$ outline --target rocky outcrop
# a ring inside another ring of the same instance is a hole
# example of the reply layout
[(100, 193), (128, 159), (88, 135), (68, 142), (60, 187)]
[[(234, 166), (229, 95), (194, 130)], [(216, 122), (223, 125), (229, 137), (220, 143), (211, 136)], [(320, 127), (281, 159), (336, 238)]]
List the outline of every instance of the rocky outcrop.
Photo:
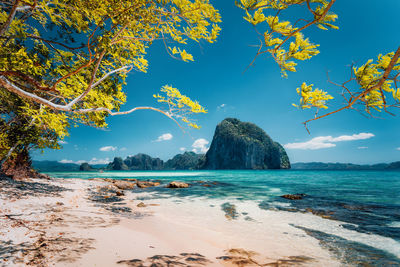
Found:
[(92, 166), (87, 163), (82, 163), (79, 168), (80, 171), (93, 171), (95, 170)]
[(290, 163), (284, 148), (279, 143), (275, 142), (260, 128), (253, 123), (243, 122), (237, 119), (231, 118), (227, 118), (217, 125), (210, 148), (206, 154), (204, 163), (201, 169), (290, 169)]
[(119, 189), (125, 190), (128, 189), (133, 189), (135, 186), (135, 184), (131, 182), (119, 180), (115, 180), (113, 184)]
[(161, 159), (157, 158), (152, 158), (151, 156), (144, 154), (141, 153), (134, 156), (131, 156), (127, 157), (124, 161), (123, 159), (119, 157), (115, 157), (113, 162), (111, 163), (107, 166), (107, 170), (162, 170), (164, 165), (164, 163)]
[(175, 156), (164, 164), (164, 169), (171, 170), (191, 170), (199, 168), (200, 162), (204, 156), (204, 154), (197, 154), (193, 152), (184, 152), (183, 154), (179, 154)]
[(121, 157), (115, 157), (113, 161), (107, 167), (108, 170), (129, 170), (128, 166), (126, 165)]
[(189, 186), (189, 184), (182, 182), (172, 181), (174, 182), (170, 182), (167, 186), (167, 188), (188, 188)]
[(128, 157), (124, 160), (124, 162), (128, 167), (131, 170), (159, 170), (163, 169), (164, 162), (161, 159), (157, 158), (152, 158), (151, 156), (144, 154), (140, 153), (134, 156)]

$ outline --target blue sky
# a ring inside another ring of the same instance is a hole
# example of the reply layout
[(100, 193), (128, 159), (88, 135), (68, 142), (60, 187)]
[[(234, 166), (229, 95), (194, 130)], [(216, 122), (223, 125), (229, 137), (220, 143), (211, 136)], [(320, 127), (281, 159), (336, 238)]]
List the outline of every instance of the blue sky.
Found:
[[(152, 97), (165, 83), (179, 88), (181, 92), (198, 101), (208, 109), (208, 114), (195, 116), (202, 128), (184, 133), (170, 120), (162, 115), (151, 111), (140, 111), (127, 115), (108, 118), (109, 128), (97, 129), (86, 126), (72, 128), (61, 151), (46, 150), (42, 153), (34, 152), (34, 160), (55, 160), (67, 162), (90, 161), (94, 163), (110, 161), (115, 156), (124, 157), (142, 152), (165, 160), (185, 150), (205, 151), (210, 144), (216, 125), (226, 117), (235, 117), (241, 120), (255, 123), (262, 128), (276, 141), (286, 146), (291, 162), (307, 162), (312, 161), (366, 163), (388, 162), (400, 160), (400, 111), (396, 117), (381, 114), (382, 119), (367, 118), (354, 111), (346, 111), (310, 124), (310, 135), (301, 123), (313, 116), (312, 112), (298, 110), (290, 104), (299, 102), (296, 89), (304, 81), (329, 91), (335, 98), (332, 108), (342, 103), (337, 88), (327, 82), (327, 71), (333, 81), (341, 82), (348, 79), (349, 65), (353, 62), (359, 66), (371, 58), (375, 59), (379, 53), (387, 53), (395, 50), (400, 43), (398, 11), (400, 7), (400, 0), (367, 0), (337, 1), (331, 10), (339, 15), (338, 30), (323, 31), (315, 28), (305, 30), (305, 34), (313, 42), (320, 44), (320, 54), (308, 61), (300, 62), (296, 73), (290, 73), (287, 79), (282, 78), (279, 69), (270, 57), (258, 57), (253, 67), (243, 72), (257, 51), (258, 38), (251, 25), (242, 19), (242, 11), (234, 6), (234, 0), (210, 0), (222, 14), (221, 34), (215, 44), (204, 43), (190, 45), (189, 49), (196, 61), (190, 63), (180, 62), (169, 57), (162, 43), (155, 43), (148, 51), (149, 69), (147, 73), (130, 73), (125, 90), (128, 96), (124, 110), (137, 106), (158, 105)], [(289, 17), (300, 11), (293, 10)]]

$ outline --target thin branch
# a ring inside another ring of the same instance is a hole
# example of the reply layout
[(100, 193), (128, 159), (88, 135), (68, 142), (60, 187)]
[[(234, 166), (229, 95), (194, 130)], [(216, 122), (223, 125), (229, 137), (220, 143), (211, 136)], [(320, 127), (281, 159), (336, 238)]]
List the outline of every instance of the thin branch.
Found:
[(386, 80), (388, 79), (389, 75), (396, 63), (400, 56), (400, 46), (399, 46), (396, 51), (389, 64), (382, 76), (382, 77), (377, 84), (363, 91), (350, 102), (345, 106), (333, 111), (308, 120), (302, 123), (305, 125), (305, 126), (308, 132), (307, 123), (320, 119), (339, 112), (346, 109), (352, 108), (353, 105), (359, 100), (365, 96), (371, 91), (381, 87)]
[(168, 112), (166, 112), (157, 108), (144, 106), (143, 107), (139, 107), (133, 108), (127, 111), (123, 111), (113, 112), (110, 109), (106, 108), (101, 108), (83, 109), (72, 111), (75, 113), (80, 113), (99, 112), (106, 112), (110, 115), (112, 116), (129, 114), (139, 110), (152, 110), (160, 113), (166, 116), (175, 122), (183, 132), (185, 132), (184, 130), (177, 120)]
[(0, 36), (4, 35), (5, 31), (6, 32), (14, 18), (17, 10), (17, 8), (19, 4), (20, 0), (15, 0), (10, 12), (10, 13), (7, 19), (4, 24), (0, 27)]
[(336, 0), (331, 0), (331, 1), (327, 6), (324, 11), (321, 15), (317, 17), (312, 21), (300, 28), (299, 28), (288, 35), (284, 41), (276, 47), (273, 49), (276, 51), (285, 43), (294, 35), (299, 32), (309, 27), (317, 22), (326, 16), (327, 13), (332, 6)]

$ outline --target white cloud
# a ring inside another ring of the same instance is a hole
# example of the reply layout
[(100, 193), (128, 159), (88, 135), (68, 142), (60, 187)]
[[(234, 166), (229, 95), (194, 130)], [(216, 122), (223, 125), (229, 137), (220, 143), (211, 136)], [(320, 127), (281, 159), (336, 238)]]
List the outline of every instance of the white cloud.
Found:
[(192, 145), (192, 151), (196, 153), (205, 153), (207, 152), (209, 148), (207, 146), (209, 143), (210, 142), (205, 139), (202, 138), (195, 140), (193, 144)]
[(94, 157), (95, 158), (93, 158), (89, 161), (87, 162), (92, 165), (99, 164), (107, 164), (111, 161), (110, 160), (109, 158), (99, 159), (98, 159)]
[(99, 150), (99, 151), (106, 152), (113, 151), (117, 150), (117, 147), (111, 146), (103, 146), (105, 147), (101, 147)]
[(65, 159), (63, 159), (58, 162), (60, 163), (65, 163), (63, 164), (70, 163), (74, 163), (74, 161)]
[(396, 150), (400, 150), (400, 147), (399, 147), (397, 148), (396, 149)]
[(166, 133), (164, 134), (163, 134), (160, 136), (155, 140), (154, 141), (154, 142), (158, 142), (170, 140), (174, 137), (173, 136), (171, 133)]
[(90, 160), (79, 160), (75, 161), (66, 159), (60, 160), (59, 163), (72, 163), (80, 165), (81, 164), (86, 162), (91, 165), (102, 164), (107, 164), (111, 161), (110, 160), (109, 158), (102, 159), (98, 159), (94, 157)]
[(122, 151), (126, 151), (128, 149), (125, 147), (123, 147), (118, 150)]
[(60, 140), (57, 142), (61, 145), (65, 145), (69, 143), (66, 141)]
[(367, 149), (369, 148), (365, 146), (362, 146), (358, 147), (358, 149)]
[(370, 133), (360, 133), (358, 134), (348, 135), (344, 135), (337, 137), (328, 136), (324, 136), (316, 137), (308, 141), (304, 142), (293, 143), (289, 143), (283, 146), (287, 149), (293, 149), (314, 150), (334, 147), (336, 146), (336, 142), (348, 141), (363, 140), (371, 138), (375, 136), (374, 134)]
[(184, 147), (180, 147), (179, 150), (183, 152), (184, 151), (187, 149)]
[(220, 104), (222, 105), (217, 106), (217, 110), (219, 110), (223, 109), (228, 105), (224, 104)]

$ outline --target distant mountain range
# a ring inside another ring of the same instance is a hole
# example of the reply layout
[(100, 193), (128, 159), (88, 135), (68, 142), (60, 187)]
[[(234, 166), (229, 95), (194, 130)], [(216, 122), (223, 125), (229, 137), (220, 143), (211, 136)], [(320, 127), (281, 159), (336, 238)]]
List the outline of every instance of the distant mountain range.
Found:
[(387, 163), (383, 163), (370, 165), (362, 165), (347, 163), (326, 163), (319, 162), (297, 163), (292, 163), (291, 167), (295, 170), (400, 170), (400, 161), (396, 161), (398, 162)]
[[(400, 170), (400, 161), (390, 163), (385, 163), (369, 165), (362, 165), (347, 163), (324, 163), (320, 162), (298, 163), (291, 163), (292, 170), (378, 170)], [(80, 167), (82, 167), (81, 171), (113, 170), (113, 165), (96, 165), (89, 165), (84, 163), (80, 165), (72, 163), (62, 163), (55, 161), (33, 161), (33, 167), (40, 172), (67, 172), (80, 171)], [(165, 163), (166, 168), (160, 168), (157, 170), (191, 170), (190, 166), (196, 165), (193, 163), (198, 161), (196, 160), (204, 160), (204, 154), (196, 154), (192, 152), (186, 152), (183, 154), (179, 154)], [(153, 170), (147, 167), (147, 168), (137, 168), (133, 170)], [(124, 170), (130, 170), (130, 168), (128, 168)], [(121, 170), (125, 169), (118, 169)]]
[(153, 158), (150, 156), (142, 153), (122, 159), (121, 157), (115, 157), (113, 161), (106, 165), (90, 165), (84, 162), (80, 165), (72, 163), (62, 163), (54, 161), (33, 161), (33, 167), (40, 172), (75, 171), (121, 170), (186, 170), (207, 169), (211, 170), (222, 169), (282, 169), (309, 170), (400, 170), (400, 161), (388, 164), (360, 165), (348, 163), (324, 163), (320, 162), (300, 163), (291, 164), (285, 150), (279, 143), (272, 140), (263, 129), (252, 123), (244, 122), (234, 118), (227, 118), (217, 125), (210, 147), (206, 154), (197, 154), (193, 152), (187, 152), (177, 155), (165, 162), (158, 158)]
[[(71, 163), (63, 163), (56, 161), (47, 161), (49, 160), (43, 161), (38, 161), (34, 160), (32, 163), (33, 168), (38, 171), (41, 172), (67, 172), (78, 171), (80, 170), (80, 166), (79, 164)], [(98, 170), (106, 167), (108, 165), (102, 164), (103, 165), (97, 164), (99, 165), (91, 165), (91, 167), (95, 169), (93, 170)]]

